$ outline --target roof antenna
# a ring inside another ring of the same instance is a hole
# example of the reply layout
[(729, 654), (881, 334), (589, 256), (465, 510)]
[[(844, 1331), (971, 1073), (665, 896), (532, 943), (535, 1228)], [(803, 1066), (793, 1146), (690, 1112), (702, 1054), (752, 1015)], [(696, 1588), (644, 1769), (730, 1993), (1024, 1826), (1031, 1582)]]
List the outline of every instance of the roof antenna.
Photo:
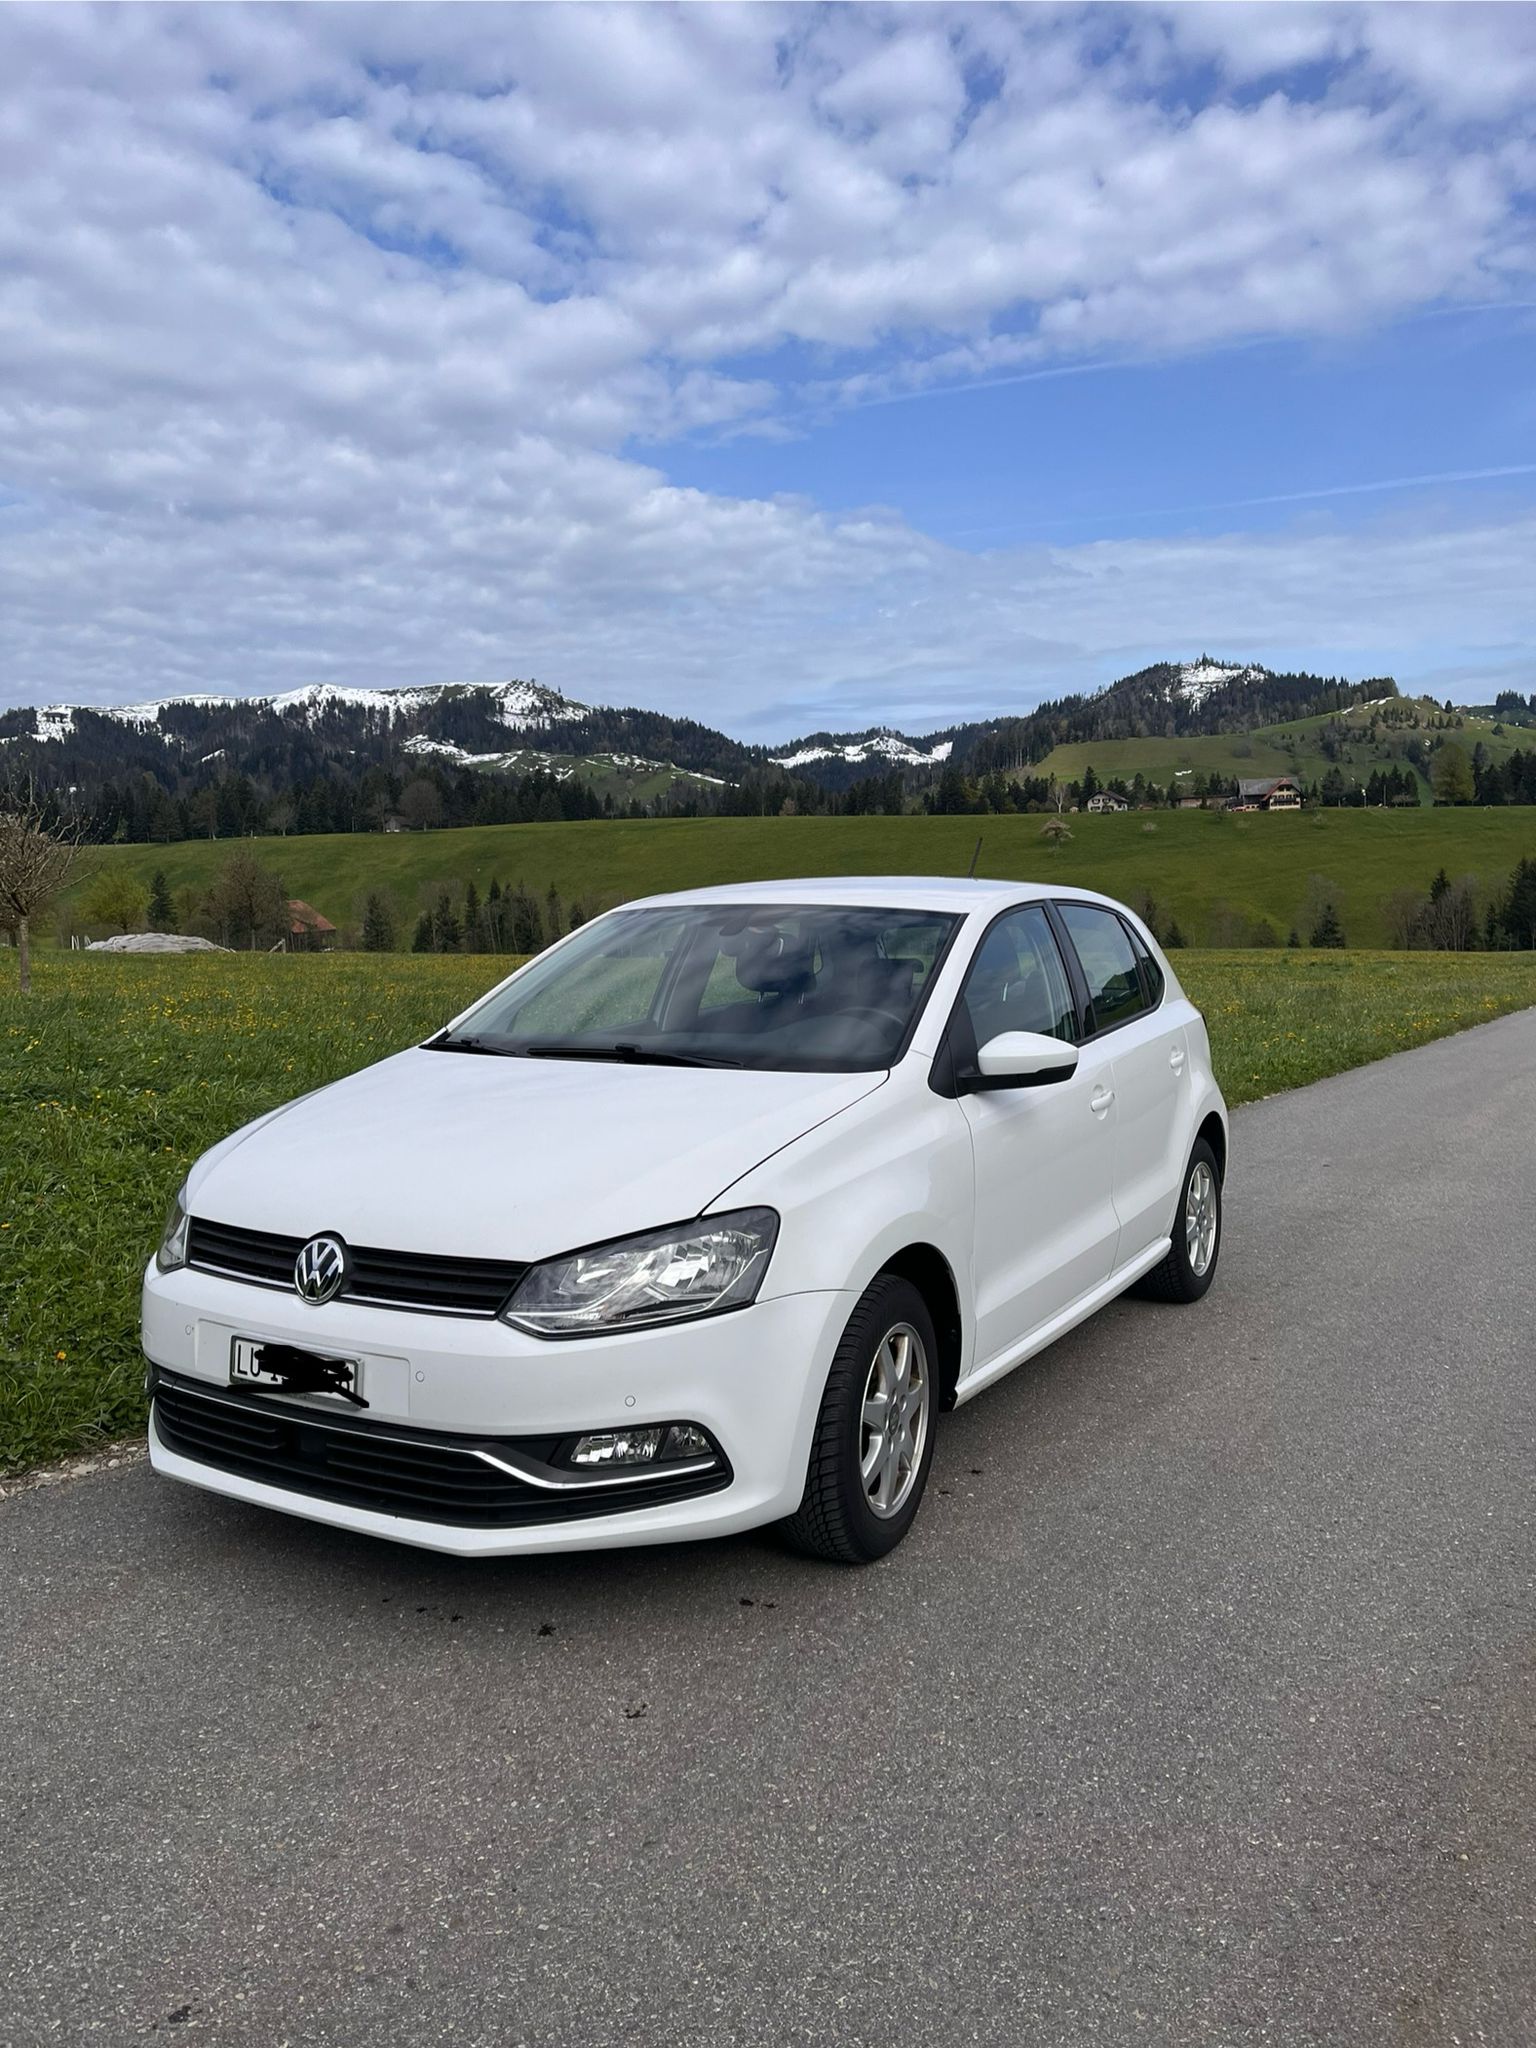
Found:
[(975, 877), (976, 868), (982, 845), (982, 836), (978, 835), (966, 878), (971, 879)]

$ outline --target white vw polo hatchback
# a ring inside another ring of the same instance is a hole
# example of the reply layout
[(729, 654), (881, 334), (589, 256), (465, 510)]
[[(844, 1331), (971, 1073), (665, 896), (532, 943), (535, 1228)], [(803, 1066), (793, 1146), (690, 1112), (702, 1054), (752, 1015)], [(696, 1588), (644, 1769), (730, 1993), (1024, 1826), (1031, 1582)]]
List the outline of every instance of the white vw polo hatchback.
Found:
[(528, 964), (432, 1039), (257, 1120), (207, 1152), (189, 1174), (143, 1285), (153, 1464), (164, 1474), (296, 1515), (457, 1554), (490, 1555), (675, 1541), (781, 1522), (802, 1548), (849, 1564), (877, 1559), (901, 1540), (919, 1509), (942, 1412), (968, 1399), (1137, 1281), (1166, 1300), (1193, 1302), (1211, 1285), (1219, 1250), (1228, 1125), (1202, 1021), (1143, 923), (1121, 906), (1081, 891), (996, 882), (896, 878), (796, 881), (643, 899), (600, 917)]

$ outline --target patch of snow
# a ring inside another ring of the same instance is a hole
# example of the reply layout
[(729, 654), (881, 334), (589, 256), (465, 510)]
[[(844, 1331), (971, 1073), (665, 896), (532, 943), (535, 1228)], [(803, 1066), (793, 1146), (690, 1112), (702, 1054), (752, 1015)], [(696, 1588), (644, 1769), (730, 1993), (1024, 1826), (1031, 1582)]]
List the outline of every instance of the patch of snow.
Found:
[(307, 719), (335, 704), (379, 712), (392, 724), (399, 718), (431, 709), (446, 697), (467, 691), (485, 691), (495, 700), (491, 716), (508, 729), (519, 730), (548, 724), (557, 718), (576, 720), (587, 716), (589, 707), (564, 698), (558, 691), (533, 683), (512, 681), (504, 682), (448, 682), (398, 689), (376, 689), (315, 683), (268, 699), (253, 699), (281, 714), (301, 714)]
[(615, 753), (607, 757), (617, 769), (630, 772), (668, 774), (681, 778), (723, 787), (727, 779), (710, 775), (701, 771), (685, 770), (670, 762), (653, 760), (646, 757)]
[(384, 693), (377, 690), (330, 685), (316, 683), (270, 697), (253, 699), (252, 703), (282, 714), (295, 712), (307, 714), (334, 705), (385, 710), (391, 718), (398, 715), (397, 708), (387, 700)]
[(786, 757), (774, 757), (774, 764), (790, 770), (821, 760), (840, 760), (852, 765), (860, 765), (872, 759), (883, 760), (902, 765), (927, 766), (947, 759), (952, 751), (953, 741), (940, 742), (929, 748), (918, 747), (891, 732), (878, 732), (864, 738), (839, 745), (805, 748)]
[(557, 717), (578, 720), (588, 716), (588, 707), (562, 697), (559, 693), (535, 684), (509, 683), (496, 687), (499, 700), (498, 721), (509, 729), (520, 730), (549, 724)]
[(1182, 664), (1173, 687), (1175, 693), (1197, 708), (1221, 685), (1234, 680), (1253, 681), (1260, 679), (1268, 672), (1259, 665), (1226, 666), (1207, 661), (1199, 663)]
[(135, 705), (119, 706), (104, 705), (81, 707), (118, 721), (143, 727), (159, 724), (161, 712), (171, 707), (224, 708), (234, 701), (221, 696), (198, 694)]
[(145, 730), (158, 725), (161, 713), (172, 706), (221, 707), (235, 701), (220, 696), (191, 695), (172, 699), (131, 705), (112, 705), (96, 704), (73, 706), (58, 705), (38, 708), (35, 714), (36, 726), (35, 736), (40, 740), (61, 740), (75, 733), (77, 713), (84, 711)]
[(479, 756), (453, 743), (435, 740), (423, 735), (414, 735), (403, 741), (401, 749), (403, 753), (419, 756), (437, 755), (460, 763), (471, 762), (490, 758), (501, 760), (502, 756)]

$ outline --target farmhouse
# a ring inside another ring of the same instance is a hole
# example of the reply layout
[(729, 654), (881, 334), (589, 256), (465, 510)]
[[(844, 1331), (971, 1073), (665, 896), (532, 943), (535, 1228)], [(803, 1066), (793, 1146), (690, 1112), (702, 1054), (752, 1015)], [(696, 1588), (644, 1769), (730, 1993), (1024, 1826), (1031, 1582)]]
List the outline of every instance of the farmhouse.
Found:
[(1241, 809), (1276, 810), (1300, 809), (1302, 805), (1301, 792), (1295, 780), (1287, 776), (1240, 780), (1238, 796), (1232, 807)]
[(288, 950), (318, 952), (332, 950), (336, 937), (336, 927), (303, 900), (289, 899), (287, 906), (291, 919), (287, 942)]
[(1126, 812), (1129, 808), (1127, 801), (1108, 791), (1098, 793), (1089, 798), (1084, 807), (1085, 811), (1092, 813), (1115, 812)]

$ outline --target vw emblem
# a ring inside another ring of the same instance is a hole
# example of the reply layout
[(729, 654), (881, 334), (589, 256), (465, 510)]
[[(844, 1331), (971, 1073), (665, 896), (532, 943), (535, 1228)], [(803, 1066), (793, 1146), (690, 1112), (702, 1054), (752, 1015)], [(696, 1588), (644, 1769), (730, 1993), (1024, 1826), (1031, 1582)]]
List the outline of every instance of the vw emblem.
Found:
[(310, 1305), (321, 1305), (332, 1299), (340, 1290), (346, 1274), (346, 1247), (337, 1237), (322, 1235), (314, 1238), (304, 1245), (295, 1262), (294, 1285), (301, 1298)]

